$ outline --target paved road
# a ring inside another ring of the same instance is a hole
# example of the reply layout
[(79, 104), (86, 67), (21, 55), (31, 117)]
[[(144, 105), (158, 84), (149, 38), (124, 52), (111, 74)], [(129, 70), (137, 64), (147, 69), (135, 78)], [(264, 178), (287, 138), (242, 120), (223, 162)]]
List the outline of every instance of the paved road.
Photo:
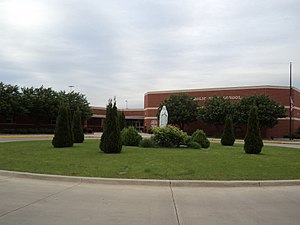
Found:
[(7, 225), (90, 225), (151, 225), (179, 225), (220, 225), (228, 224), (247, 225), (295, 225), (300, 223), (300, 186), (274, 187), (242, 187), (230, 188), (168, 187), (129, 185), (110, 185), (52, 181), (8, 177), (1, 175), (0, 180), (0, 224)]

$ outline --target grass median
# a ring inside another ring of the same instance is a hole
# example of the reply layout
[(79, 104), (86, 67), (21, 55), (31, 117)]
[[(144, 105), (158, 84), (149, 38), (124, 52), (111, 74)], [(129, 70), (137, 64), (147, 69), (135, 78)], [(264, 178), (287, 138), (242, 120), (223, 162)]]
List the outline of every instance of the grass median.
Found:
[(244, 154), (243, 145), (236, 145), (232, 147), (226, 147), (222, 146), (218, 143), (212, 143), (209, 150), (200, 150), (180, 148), (171, 149), (167, 148), (157, 148), (123, 147), (121, 154), (105, 154), (99, 151), (99, 140), (87, 140), (82, 144), (75, 144), (74, 147), (66, 148), (53, 148), (50, 141), (28, 141), (5, 143), (0, 143), (0, 170), (7, 170), (49, 174), (95, 177), (118, 178), (164, 179), (211, 180), (267, 180), (300, 179), (300, 150), (290, 148), (265, 146), (261, 154), (257, 155)]

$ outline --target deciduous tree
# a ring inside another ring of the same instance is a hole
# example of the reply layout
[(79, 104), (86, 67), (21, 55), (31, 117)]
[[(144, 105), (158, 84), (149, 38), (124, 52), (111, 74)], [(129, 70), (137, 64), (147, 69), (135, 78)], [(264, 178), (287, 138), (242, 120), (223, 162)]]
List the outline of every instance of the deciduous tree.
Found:
[(270, 97), (266, 95), (254, 95), (252, 96), (246, 97), (242, 98), (242, 99), (237, 106), (234, 116), (235, 118), (234, 120), (238, 123), (244, 125), (246, 125), (248, 121), (249, 116), (249, 112), (251, 108), (251, 106), (256, 105), (258, 114), (258, 117), (260, 128), (271, 128), (275, 126), (278, 122), (277, 118), (281, 118), (286, 117), (284, 107), (274, 100), (270, 99)]
[(179, 94), (177, 95), (173, 95), (168, 99), (164, 100), (160, 105), (157, 115), (158, 117), (160, 111), (164, 105), (166, 106), (168, 113), (168, 123), (171, 124), (178, 125), (182, 131), (184, 129), (184, 125), (188, 123), (196, 121), (198, 117), (199, 113), (199, 107), (198, 102), (194, 100), (194, 97), (192, 97), (186, 94)]
[(205, 122), (209, 124), (218, 125), (223, 125), (225, 122), (227, 115), (232, 113), (233, 109), (233, 105), (230, 101), (229, 99), (225, 99), (221, 96), (214, 96), (209, 99), (205, 101), (204, 105), (200, 110), (200, 118)]

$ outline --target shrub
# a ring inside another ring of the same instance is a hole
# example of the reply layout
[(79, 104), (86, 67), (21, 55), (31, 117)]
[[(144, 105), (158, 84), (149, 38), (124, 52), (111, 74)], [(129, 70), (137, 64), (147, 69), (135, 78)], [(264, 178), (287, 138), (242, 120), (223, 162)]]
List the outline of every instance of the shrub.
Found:
[(79, 108), (76, 108), (78, 109), (74, 112), (73, 119), (73, 131), (74, 139), (74, 143), (82, 143), (84, 140), (84, 135), (82, 126), (81, 117), (81, 111), (80, 113)]
[(66, 107), (69, 120), (69, 128), (71, 136), (71, 140), (73, 144), (74, 143), (74, 139), (73, 126), (73, 120), (70, 107), (68, 103), (66, 106)]
[[(192, 141), (192, 137), (188, 135), (187, 134), (184, 138), (184, 140), (183, 144), (185, 145), (189, 145)], [(201, 147), (201, 146), (200, 145), (200, 147)]]
[(206, 137), (205, 141), (204, 139), (202, 143), (201, 142), (201, 147), (206, 149), (210, 147), (210, 142)]
[(142, 139), (139, 144), (140, 147), (149, 148), (155, 147), (155, 143), (152, 139), (146, 138), (144, 139)]
[(121, 132), (121, 134), (122, 144), (126, 146), (138, 146), (141, 140), (142, 140), (142, 136), (139, 134), (135, 128), (131, 126), (132, 127), (124, 128)]
[(73, 140), (70, 128), (69, 115), (66, 106), (62, 103), (59, 108), (58, 116), (57, 117), (55, 130), (54, 135), (52, 142), (52, 145), (55, 147), (69, 147), (73, 146)]
[(190, 143), (189, 142), (187, 146), (190, 148), (195, 149), (201, 149), (201, 146), (198, 142), (192, 141)]
[(244, 142), (245, 140), (244, 148), (245, 152), (249, 154), (259, 154), (261, 151), (263, 146), (263, 142), (260, 133), (260, 131), (258, 119), (257, 107), (256, 106), (252, 106), (251, 110), (250, 110), (247, 128), (247, 131)]
[(225, 123), (224, 132), (223, 132), (221, 140), (221, 144), (225, 146), (233, 146), (235, 141), (234, 131), (233, 126), (232, 118), (229, 116), (227, 116)]
[(147, 132), (149, 133), (147, 134), (153, 134), (153, 129), (155, 128), (150, 127), (152, 128), (149, 128)]
[(105, 153), (120, 153), (122, 149), (122, 145), (120, 128), (118, 118), (116, 103), (116, 100), (114, 100), (114, 104), (112, 104), (112, 100), (110, 99), (108, 104), (106, 108), (106, 118), (104, 124), (104, 129), (103, 133), (101, 137), (100, 145), (100, 149)]
[(197, 142), (201, 145), (202, 148), (209, 148), (210, 144), (209, 140), (208, 140), (204, 131), (199, 129), (195, 131), (192, 135), (192, 141)]
[(154, 140), (159, 146), (168, 147), (175, 147), (173, 146), (179, 147), (180, 144), (183, 144), (186, 133), (173, 126), (167, 126), (160, 128), (162, 127), (153, 128)]

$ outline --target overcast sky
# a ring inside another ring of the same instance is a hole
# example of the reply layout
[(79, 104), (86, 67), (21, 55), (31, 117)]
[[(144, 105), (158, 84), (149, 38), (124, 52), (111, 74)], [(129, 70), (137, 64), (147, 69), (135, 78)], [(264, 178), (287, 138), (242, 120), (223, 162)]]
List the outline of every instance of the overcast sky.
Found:
[(0, 0), (0, 79), (3, 83), (29, 87), (51, 87), (56, 90), (71, 90), (68, 86), (72, 85), (74, 90), (85, 94), (91, 105), (105, 107), (108, 99), (116, 96), (119, 108), (125, 108), (127, 99), (129, 108), (142, 108), (144, 96), (147, 91), (261, 85), (289, 85), (289, 62), (293, 61), (293, 84), (300, 89), (300, 0), (294, 0), (108, 0)]

